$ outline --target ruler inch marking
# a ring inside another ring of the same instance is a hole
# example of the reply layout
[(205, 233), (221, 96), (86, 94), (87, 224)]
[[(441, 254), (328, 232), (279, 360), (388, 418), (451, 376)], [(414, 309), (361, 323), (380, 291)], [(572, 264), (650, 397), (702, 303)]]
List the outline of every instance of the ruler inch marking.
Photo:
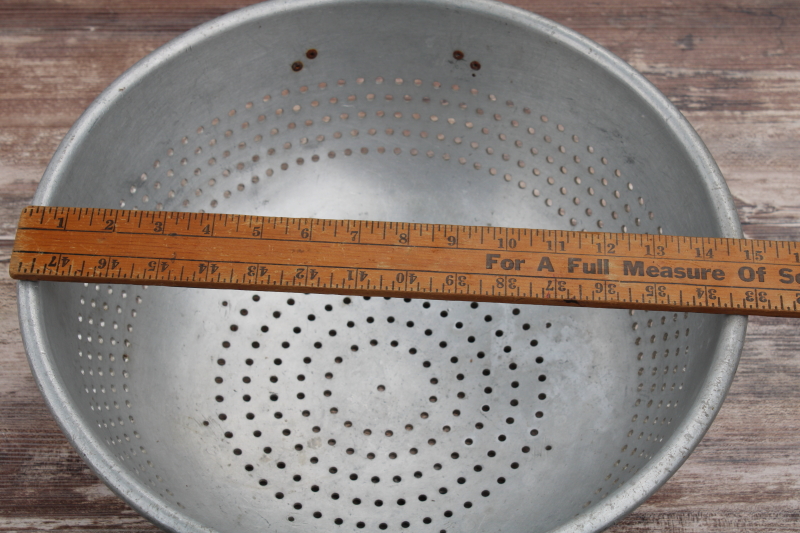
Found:
[[(124, 281), (167, 285), (267, 289), (307, 287), (309, 291), (364, 295), (467, 299), (470, 294), (480, 301), (654, 309), (661, 310), (799, 316), (797, 297), (800, 292), (800, 260), (797, 243), (706, 237), (691, 237), (554, 230), (416, 223), (334, 220), (219, 214), (176, 213), (84, 208), (31, 206), (23, 209), (9, 268), (12, 278), (66, 281), (119, 282)], [(350, 269), (357, 276), (349, 282), (336, 283), (337, 276)], [(196, 223), (211, 225), (209, 235), (196, 231)], [(552, 265), (540, 272), (537, 268), (547, 255)], [(266, 235), (268, 223), (284, 231)], [(361, 238), (368, 227), (374, 235), (366, 242)], [(393, 229), (398, 238), (395, 242), (386, 232)], [(264, 246), (244, 241), (263, 239)], [(502, 278), (503, 286), (498, 288), (494, 278)], [(413, 232), (421, 242), (409, 242)], [(394, 282), (397, 274), (403, 274), (403, 282)], [(261, 235), (251, 234), (261, 224)], [(246, 274), (255, 265), (255, 277)], [(548, 292), (547, 281), (557, 284)], [(326, 270), (330, 283), (322, 282)], [(293, 276), (302, 270), (304, 278)]]

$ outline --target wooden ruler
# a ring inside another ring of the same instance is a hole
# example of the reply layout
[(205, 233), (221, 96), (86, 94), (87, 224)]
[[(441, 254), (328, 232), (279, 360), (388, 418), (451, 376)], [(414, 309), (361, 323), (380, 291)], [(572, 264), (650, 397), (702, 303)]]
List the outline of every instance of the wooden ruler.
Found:
[(31, 206), (22, 211), (10, 264), (10, 273), (14, 279), (159, 285), (479, 301), (800, 317), (800, 248), (793, 242), (564, 231), (391, 222), (262, 217), (257, 216)]

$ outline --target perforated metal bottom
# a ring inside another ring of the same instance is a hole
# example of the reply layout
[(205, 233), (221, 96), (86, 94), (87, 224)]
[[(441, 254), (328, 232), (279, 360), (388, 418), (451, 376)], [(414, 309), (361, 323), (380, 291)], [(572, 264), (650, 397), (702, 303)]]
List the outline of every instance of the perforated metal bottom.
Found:
[[(375, 529), (406, 527), (458, 531), (495, 506), (524, 505), (519, 486), (529, 483), (550, 487), (564, 457), (553, 446), (569, 446), (571, 401), (593, 378), (557, 369), (576, 357), (592, 361), (585, 338), (564, 324), (584, 321), (616, 325), (603, 344), (616, 345), (627, 336), (620, 371), (638, 377), (637, 392), (650, 392), (645, 409), (638, 397), (622, 405), (647, 421), (634, 420), (611, 435), (617, 449), (584, 492), (583, 507), (601, 499), (640, 468), (670, 429), (689, 360), (688, 330), (678, 315), (645, 315), (641, 339), (637, 317), (625, 312), (591, 310), (580, 312), (490, 304), (255, 294), (200, 291), (191, 298), (203, 315), (203, 334), (192, 355), (214, 363), (184, 374), (202, 407), (191, 414), (200, 437), (212, 447), (214, 460), (231, 470), (225, 474), (254, 493), (254, 498), (284, 520), (307, 522), (323, 531), (336, 524)], [(413, 169), (405, 179), (428, 179), (432, 164), (461, 183), (442, 188), (438, 178), (428, 193), (470, 195), (470, 185), (480, 183), (480, 194), (502, 194), (502, 204), (539, 226), (557, 222), (571, 226), (657, 229), (655, 216), (617, 167), (580, 132), (501, 96), (435, 82), (355, 79), (285, 89), (229, 109), (172, 142), (123, 192), (119, 207), (231, 212), (292, 213), (309, 187), (324, 188), (315, 216), (341, 211), (349, 193), (365, 197), (366, 218), (389, 197), (379, 181), (366, 196), (362, 180), (372, 173), (352, 171), (351, 157), (356, 168), (398, 164)], [(179, 503), (169, 472), (123, 443), (117, 432), (118, 455), (163, 495)], [(390, 208), (397, 220), (426, 220), (416, 213), (423, 208), (436, 218), (463, 217), (458, 207), (435, 211), (413, 192), (425, 184), (416, 182), (404, 194), (416, 203)], [(86, 358), (103, 336), (91, 311), (84, 327)], [(168, 292), (160, 291), (147, 316), (170, 308)], [(347, 173), (360, 182), (349, 188), (331, 177)], [(127, 367), (142, 357), (132, 345), (123, 356)], [(94, 391), (90, 400), (103, 412)], [(108, 294), (108, 307), (120, 305)], [(548, 366), (557, 373), (548, 382)]]
[[(164, 526), (188, 530), (200, 523), (220, 531), (350, 530), (479, 531), (547, 531), (595, 507), (639, 472), (673, 435), (704, 383), (725, 318), (677, 314), (182, 289), (41, 284), (43, 328), (58, 353), (54, 363), (80, 415), (128, 483), (145, 485), (161, 502), (143, 502), (119, 488), (147, 513), (162, 505), (181, 514), (175, 519), (156, 513)], [(670, 160), (676, 176), (697, 175), (693, 161), (639, 94), (625, 93), (607, 76), (590, 85), (556, 67), (592, 62), (586, 55), (525, 26), (503, 30), (513, 44), (535, 50), (531, 55), (479, 44), (503, 25), (467, 8), (453, 15), (436, 4), (417, 5), (413, 13), (401, 5), (356, 3), (294, 12), (266, 6), (228, 20), (232, 28), (158, 66), (147, 82), (120, 83), (116, 115), (130, 117), (129, 140), (107, 147), (103, 136), (123, 134), (113, 113), (97, 121), (38, 195), (46, 203), (115, 207), (616, 231), (659, 232), (671, 228), (718, 232), (701, 178), (669, 182), (660, 161)], [(378, 13), (387, 22), (373, 48), (346, 37), (348, 16), (367, 17)], [(302, 39), (286, 29), (286, 18), (301, 17), (309, 35), (320, 35), (334, 13), (343, 32), (332, 40)], [(460, 38), (438, 36), (442, 17), (479, 30)], [(412, 61), (391, 45), (392, 38), (427, 43)], [(263, 39), (269, 33), (270, 55), (242, 38)], [(622, 101), (635, 120), (607, 112)], [(705, 201), (706, 209), (687, 212), (674, 206)], [(257, 74), (252, 63), (267, 63), (270, 78)], [(511, 63), (531, 60), (537, 67), (508, 69)], [(196, 72), (194, 54), (202, 56), (203, 73)], [(298, 73), (289, 68), (300, 57), (304, 66)], [(609, 66), (586, 66), (595, 75)]]

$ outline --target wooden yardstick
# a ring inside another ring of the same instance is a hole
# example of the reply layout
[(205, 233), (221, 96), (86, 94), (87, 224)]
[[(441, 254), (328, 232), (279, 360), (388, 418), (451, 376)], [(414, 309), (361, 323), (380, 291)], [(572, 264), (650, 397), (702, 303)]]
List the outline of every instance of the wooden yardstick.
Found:
[(12, 279), (159, 285), (420, 298), (778, 316), (800, 316), (800, 249), (797, 243), (720, 238), (706, 238), (367, 221), (261, 217), (257, 216), (31, 206), (23, 209), (9, 266)]

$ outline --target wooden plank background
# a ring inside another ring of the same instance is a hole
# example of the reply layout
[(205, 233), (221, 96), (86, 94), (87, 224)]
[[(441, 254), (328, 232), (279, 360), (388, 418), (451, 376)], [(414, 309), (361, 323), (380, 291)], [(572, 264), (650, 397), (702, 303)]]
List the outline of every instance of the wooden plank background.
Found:
[[(195, 25), (249, 3), (219, 0), (0, 0), (0, 531), (64, 530), (69, 531), (157, 531), (96, 479), (62, 435), (45, 407), (27, 366), (18, 328), (14, 282), (8, 278), (7, 265), (19, 210), (29, 202), (46, 165), (69, 126), (104, 87), (142, 56)], [(680, 108), (704, 139), (721, 168), (736, 199), (745, 234), (751, 238), (800, 240), (800, 3), (792, 1), (686, 0), (513, 0), (516, 4), (555, 20), (599, 42), (643, 73)], [(708, 435), (676, 475), (644, 505), (609, 531), (616, 533), (643, 531), (663, 532), (800, 531), (800, 323), (792, 319), (751, 318), (741, 363), (729, 396)]]

